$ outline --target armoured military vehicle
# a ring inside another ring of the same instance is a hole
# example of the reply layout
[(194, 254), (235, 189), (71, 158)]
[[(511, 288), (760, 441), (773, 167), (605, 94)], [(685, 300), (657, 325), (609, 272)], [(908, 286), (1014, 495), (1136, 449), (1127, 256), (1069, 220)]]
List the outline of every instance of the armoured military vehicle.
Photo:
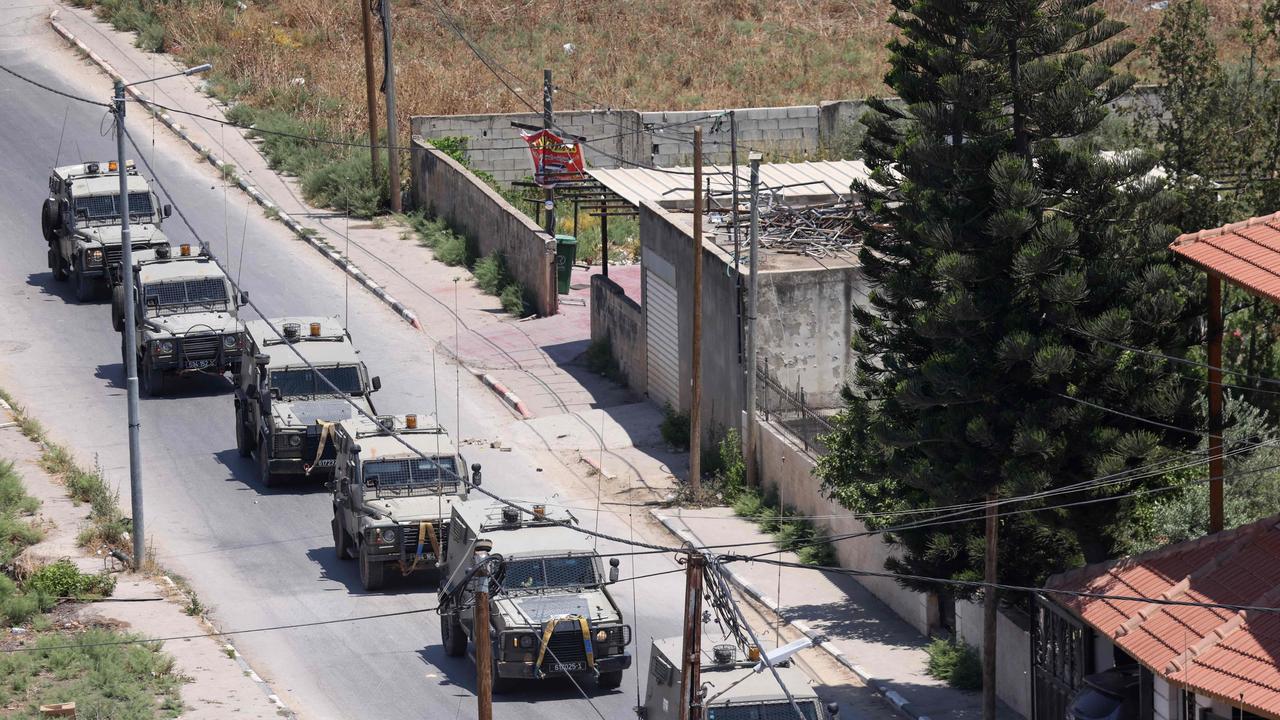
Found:
[[(133, 312), (136, 329), (136, 348), (125, 347), (122, 339), (122, 356), (129, 352), (136, 353), (141, 390), (148, 395), (162, 395), (164, 380), (170, 375), (219, 374), (238, 371), (244, 339), (243, 326), (238, 318), (238, 308), (247, 301), (247, 293), (237, 293), (223, 271), (205, 254), (192, 254), (190, 246), (182, 245), (178, 256), (145, 260), (135, 263)], [(123, 323), (127, 308), (112, 308), (121, 313)]]
[[(48, 266), (57, 281), (73, 280), (77, 302), (90, 301), (103, 287), (112, 288), (120, 282), (120, 263), (122, 251), (117, 163), (113, 162), (91, 162), (54, 168), (49, 180), (49, 194), (42, 206), (42, 230), (48, 246)], [(171, 214), (171, 206), (160, 207), (157, 197), (133, 167), (132, 161), (126, 161), (126, 170), (129, 204), (131, 244), (136, 260), (154, 257), (159, 247), (168, 249), (169, 243), (160, 228), (161, 221)]]
[(462, 656), (475, 641), (474, 559), (477, 543), (491, 546), (491, 553), (502, 556), (500, 566), (491, 572), (490, 628), (493, 692), (506, 692), (517, 679), (540, 679), (556, 676), (593, 676), (600, 689), (616, 689), (632, 660), (626, 649), (632, 638), (631, 630), (606, 586), (618, 580), (618, 559), (610, 559), (608, 575), (589, 537), (561, 524), (578, 522), (569, 512), (552, 513), (545, 505), (533, 505), (533, 517), (509, 507), (476, 500), (454, 505), (445, 552), (444, 578), (438, 595), (443, 648), (448, 656)]
[(310, 476), (327, 481), (332, 475), (337, 446), (327, 442), (322, 449), (320, 440), (326, 425), (358, 416), (358, 408), (371, 416), (376, 413), (370, 396), (382, 386), (378, 377), (370, 377), (339, 317), (288, 317), (246, 322), (234, 400), (237, 447), (242, 458), (257, 454), (261, 484), (270, 488), (283, 476)]
[(376, 421), (361, 415), (329, 426), (330, 438), (335, 446), (332, 531), (338, 559), (358, 559), (361, 583), (367, 591), (379, 590), (384, 584), (388, 566), (405, 576), (434, 570), (447, 545), (451, 508), (466, 498), (469, 485), (481, 483), (479, 464), (471, 465), (470, 472), (448, 434), (430, 415), (376, 416)]
[[(702, 642), (701, 684), (706, 687), (703, 716), (708, 720), (797, 720), (795, 710), (773, 674), (763, 663), (756, 652), (741, 653), (735, 644), (715, 644), (709, 637)], [(682, 638), (657, 639), (652, 642), (645, 703), (640, 710), (644, 720), (677, 720), (680, 716)], [(779, 656), (773, 663), (782, 681), (806, 720), (836, 720), (839, 707), (833, 703), (822, 705), (807, 675), (785, 659), (789, 652), (809, 643), (800, 643), (769, 654)]]

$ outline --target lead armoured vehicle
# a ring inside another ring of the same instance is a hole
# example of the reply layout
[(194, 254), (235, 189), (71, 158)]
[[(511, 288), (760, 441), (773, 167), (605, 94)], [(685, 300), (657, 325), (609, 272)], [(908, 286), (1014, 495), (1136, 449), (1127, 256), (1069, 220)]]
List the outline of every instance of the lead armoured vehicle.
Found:
[(593, 676), (600, 689), (616, 689), (632, 660), (627, 650), (632, 633), (606, 586), (618, 580), (618, 559), (610, 559), (608, 575), (589, 537), (564, 525), (578, 522), (567, 511), (553, 514), (543, 505), (533, 505), (534, 516), (521, 513), (511, 507), (475, 501), (454, 505), (445, 552), (445, 577), (438, 595), (443, 648), (448, 656), (462, 656), (475, 641), (474, 558), (477, 545), (490, 545), (491, 553), (502, 556), (499, 567), (491, 571), (490, 628), (493, 692), (507, 692), (515, 680), (567, 676)]
[(481, 483), (479, 464), (472, 465), (469, 474), (466, 464), (445, 429), (427, 415), (376, 416), (376, 422), (362, 415), (330, 425), (328, 438), (335, 446), (332, 529), (336, 556), (340, 559), (358, 559), (361, 584), (368, 591), (382, 589), (388, 566), (404, 575), (436, 570), (448, 542), (448, 530), (451, 508), (466, 498), (469, 485)]
[[(42, 205), (42, 230), (48, 246), (48, 266), (57, 281), (73, 280), (76, 301), (85, 302), (92, 299), (102, 287), (113, 288), (120, 283), (120, 262), (122, 251), (117, 163), (113, 162), (91, 162), (54, 168), (49, 180), (49, 196)], [(170, 205), (160, 206), (157, 197), (133, 167), (132, 161), (126, 161), (126, 170), (129, 204), (131, 244), (136, 260), (153, 257), (159, 247), (168, 250), (169, 242), (160, 229), (161, 221), (171, 213)]]
[[(188, 245), (183, 245), (178, 256), (143, 260), (133, 265), (135, 298), (131, 304), (136, 328), (136, 348), (126, 348), (122, 338), (122, 357), (129, 352), (136, 352), (141, 389), (151, 396), (162, 395), (164, 380), (170, 375), (219, 374), (238, 371), (244, 334), (237, 312), (239, 306), (247, 302), (247, 293), (237, 294), (233, 285), (216, 263), (204, 254), (192, 255)], [(123, 322), (128, 309), (119, 307)]]
[(327, 481), (332, 475), (337, 446), (330, 442), (321, 449), (321, 437), (327, 424), (357, 417), (359, 409), (370, 415), (376, 414), (370, 395), (381, 387), (380, 378), (370, 376), (339, 317), (288, 317), (246, 322), (239, 371), (234, 379), (237, 449), (243, 458), (256, 452), (261, 483), (270, 488), (282, 476), (318, 476)]
[[(738, 646), (731, 644), (716, 645), (704, 638), (700, 677), (705, 693), (703, 716), (708, 720), (796, 720), (795, 710), (773, 675), (758, 659), (739, 658)], [(657, 639), (652, 642), (645, 703), (641, 710), (643, 720), (677, 720), (680, 716), (682, 638)], [(773, 661), (779, 676), (806, 720), (836, 720), (839, 707), (833, 703), (823, 706), (814, 690), (812, 682), (805, 673), (785, 660)]]

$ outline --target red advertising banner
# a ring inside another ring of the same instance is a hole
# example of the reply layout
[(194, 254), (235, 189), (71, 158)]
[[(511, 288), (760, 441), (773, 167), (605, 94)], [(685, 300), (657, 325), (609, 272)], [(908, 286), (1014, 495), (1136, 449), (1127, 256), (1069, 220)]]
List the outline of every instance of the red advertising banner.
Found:
[(542, 187), (554, 187), (562, 183), (585, 179), (585, 165), (581, 144), (574, 142), (567, 142), (553, 132), (544, 129), (533, 133), (523, 132), (522, 136), (529, 145), (533, 161), (535, 183)]

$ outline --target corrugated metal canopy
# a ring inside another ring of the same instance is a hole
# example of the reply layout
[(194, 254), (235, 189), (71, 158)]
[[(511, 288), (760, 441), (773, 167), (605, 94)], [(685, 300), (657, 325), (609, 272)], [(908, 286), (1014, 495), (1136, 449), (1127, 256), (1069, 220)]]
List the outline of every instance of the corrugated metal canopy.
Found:
[[(772, 193), (773, 199), (791, 205), (804, 205), (833, 202), (849, 198), (853, 180), (866, 180), (870, 174), (867, 166), (860, 160), (760, 164), (762, 193)], [(660, 169), (634, 168), (606, 169), (594, 168), (587, 170), (591, 176), (614, 193), (636, 206), (645, 201), (653, 202), (665, 208), (692, 208), (692, 167), (676, 167)], [(731, 166), (704, 166), (704, 183), (710, 182), (711, 197), (710, 208), (728, 207), (733, 186)], [(741, 202), (745, 200), (749, 192), (749, 166), (741, 165), (738, 169), (738, 187)]]
[(1169, 246), (1175, 253), (1193, 263), (1255, 294), (1280, 304), (1280, 212), (1217, 228), (1180, 236)]

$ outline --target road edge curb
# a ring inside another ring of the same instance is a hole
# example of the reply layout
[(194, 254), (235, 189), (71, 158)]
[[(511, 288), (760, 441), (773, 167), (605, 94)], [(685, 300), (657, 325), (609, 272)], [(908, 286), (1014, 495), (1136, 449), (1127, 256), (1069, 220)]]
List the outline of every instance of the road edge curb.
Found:
[(497, 379), (485, 372), (464, 366), (467, 370), (497, 395), (510, 409), (524, 420), (532, 420), (535, 416), (518, 396)]
[[(284, 225), (297, 237), (301, 239), (362, 285), (406, 322), (418, 330), (424, 329), (416, 315), (331, 245), (318, 237), (318, 230), (304, 226), (270, 200), (256, 187), (233, 172), (235, 185), (269, 213), (274, 212), (275, 217), (268, 216)], [(134, 88), (126, 87), (126, 92), (135, 98), (147, 111), (192, 148), (197, 154), (225, 176), (225, 168), (230, 165), (214, 154), (211, 149), (195, 141), (184, 128), (167, 113), (155, 106), (148, 97)], [(123, 76), (108, 62), (89, 47), (57, 19), (58, 9), (47, 18), (50, 25), (58, 35), (78, 49), (102, 71), (114, 80), (123, 80)]]
[[(729, 567), (726, 575), (733, 585), (764, 606), (794, 629), (815, 642), (815, 646), (820, 648), (851, 672), (901, 712), (914, 720), (930, 720), (929, 716), (916, 713), (906, 698), (872, 675), (860, 665), (855, 663), (841, 650), (803, 622), (788, 618), (776, 601), (764, 594), (747, 581), (741, 578)], [(704, 544), (691, 531), (676, 525), (674, 521), (679, 518), (663, 516), (660, 510), (650, 510), (650, 515), (677, 539), (699, 548)]]

